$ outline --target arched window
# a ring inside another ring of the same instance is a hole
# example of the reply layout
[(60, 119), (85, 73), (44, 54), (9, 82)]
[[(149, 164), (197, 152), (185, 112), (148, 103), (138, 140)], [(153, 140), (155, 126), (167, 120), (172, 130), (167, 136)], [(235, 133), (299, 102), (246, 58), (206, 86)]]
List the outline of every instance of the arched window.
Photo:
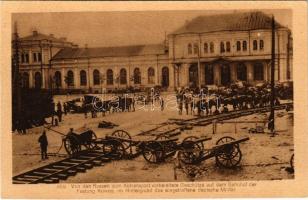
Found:
[(135, 68), (134, 71), (134, 84), (141, 84), (141, 76), (140, 69), (139, 68)]
[(82, 70), (80, 72), (80, 85), (82, 86), (86, 86), (87, 84), (87, 78), (86, 71)]
[(243, 51), (247, 51), (247, 41), (243, 41), (242, 45)]
[(127, 84), (127, 74), (126, 69), (122, 68), (120, 71), (120, 84)]
[(194, 54), (198, 54), (199, 50), (198, 44), (196, 42), (194, 45)]
[(264, 79), (264, 73), (263, 64), (258, 62), (259, 63), (255, 63), (254, 66), (254, 80), (259, 81), (265, 80)]
[(224, 42), (221, 42), (220, 45), (220, 51), (221, 53), (225, 52)]
[(42, 77), (40, 72), (36, 72), (35, 75), (35, 88), (40, 89), (42, 86)]
[(210, 52), (213, 53), (214, 53), (214, 43), (212, 42), (210, 42)]
[(253, 40), (253, 50), (257, 50), (258, 48), (257, 40)]
[(61, 87), (62, 86), (62, 82), (61, 73), (60, 71), (56, 71), (54, 76), (55, 86), (57, 88)]
[(262, 40), (260, 40), (260, 42), (259, 46), (260, 44), (259, 49), (262, 50), (264, 49), (264, 41)]
[(96, 85), (100, 85), (100, 74), (99, 70), (95, 69), (93, 72), (93, 84)]
[(226, 51), (229, 52), (230, 52), (231, 46), (229, 41), (227, 42), (226, 43)]
[(204, 43), (204, 53), (208, 53), (208, 43)]
[(237, 79), (241, 81), (247, 81), (247, 67), (242, 63), (240, 63), (237, 67)]
[(108, 69), (107, 72), (107, 85), (113, 85), (113, 71), (110, 69)]
[(67, 80), (66, 81), (68, 86), (74, 86), (74, 74), (70, 69), (67, 73)]
[(29, 88), (29, 74), (26, 72), (24, 72), (22, 76), (22, 87), (25, 88)]
[(155, 82), (155, 78), (154, 80), (155, 76), (155, 72), (153, 68), (151, 66), (148, 70), (148, 83), (150, 84), (154, 84)]
[(237, 51), (240, 51), (241, 49), (241, 42), (239, 41), (236, 42), (236, 47)]
[(191, 55), (192, 53), (192, 46), (189, 42), (188, 47), (188, 55)]

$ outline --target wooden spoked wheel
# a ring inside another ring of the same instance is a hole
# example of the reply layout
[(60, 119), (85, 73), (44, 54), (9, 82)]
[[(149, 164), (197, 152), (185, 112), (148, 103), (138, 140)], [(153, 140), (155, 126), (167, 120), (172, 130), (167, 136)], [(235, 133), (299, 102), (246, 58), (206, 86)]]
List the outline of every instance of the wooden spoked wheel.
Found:
[(105, 154), (110, 156), (115, 159), (122, 159), (124, 157), (125, 153), (125, 149), (122, 143), (123, 142), (117, 141), (119, 140), (115, 140), (111, 139), (113, 140), (108, 140), (108, 142), (104, 143), (103, 146), (103, 151)]
[[(183, 142), (190, 141), (195, 141), (199, 139), (199, 137), (195, 136), (189, 136), (185, 138), (184, 138)], [(201, 142), (197, 144), (202, 148), (203, 150), (204, 148), (204, 146), (202, 142)]]
[(164, 149), (160, 142), (154, 141), (150, 141), (145, 144), (142, 151), (143, 156), (147, 162), (148, 161), (150, 163), (160, 163), (164, 161), (165, 155)]
[(203, 147), (202, 143), (195, 143), (195, 141), (199, 138), (195, 136), (190, 136), (186, 138), (185, 138), (182, 143), (182, 149), (183, 150), (179, 151), (178, 156), (179, 161), (180, 161), (186, 164), (196, 164), (200, 162), (201, 161), (200, 158), (202, 157), (204, 148)]
[(81, 146), (80, 142), (76, 136), (72, 134), (68, 134), (63, 140), (65, 149), (66, 151), (69, 155), (74, 155), (81, 151)]
[(170, 138), (170, 137), (164, 134), (160, 135), (159, 135), (154, 139), (159, 142), (160, 142), (160, 143), (163, 147), (165, 154), (166, 157), (168, 153), (168, 157), (169, 157), (175, 154), (176, 152), (176, 143), (173, 141), (166, 141), (171, 139)]
[(85, 141), (84, 145), (86, 148), (87, 149), (91, 149), (89, 150), (97, 148), (97, 144), (95, 142), (97, 139), (97, 134), (96, 136), (95, 132), (91, 131), (90, 134), (91, 134), (89, 138)]
[(242, 154), (241, 152), (238, 144), (229, 144), (227, 143), (235, 140), (235, 139), (231, 137), (227, 136), (220, 139), (216, 142), (216, 145), (223, 145), (214, 150), (216, 151), (216, 155), (215, 157), (217, 166), (232, 169), (230, 168), (235, 168), (240, 162), (242, 158)]
[(290, 165), (293, 170), (294, 168), (294, 154), (292, 154), (290, 161)]
[[(131, 140), (131, 137), (129, 133), (123, 130), (117, 130), (112, 133), (112, 136), (119, 138), (120, 141), (122, 139)], [(123, 145), (124, 149), (126, 153), (127, 154), (131, 154), (132, 152), (131, 142), (127, 141), (121, 141), (121, 142)]]

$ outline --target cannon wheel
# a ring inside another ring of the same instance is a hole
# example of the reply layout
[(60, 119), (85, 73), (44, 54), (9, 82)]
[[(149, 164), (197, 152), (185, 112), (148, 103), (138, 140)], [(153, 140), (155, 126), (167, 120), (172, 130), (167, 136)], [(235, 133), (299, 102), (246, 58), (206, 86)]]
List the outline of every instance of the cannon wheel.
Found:
[(114, 139), (113, 139), (106, 141), (103, 145), (103, 152), (106, 154), (111, 156), (115, 159), (122, 159), (124, 157), (125, 153), (125, 149), (122, 143), (122, 142), (119, 141)]
[(159, 163), (164, 161), (165, 155), (164, 149), (160, 142), (154, 141), (150, 141), (145, 144), (142, 151), (143, 156), (147, 162), (148, 161), (150, 163)]
[(290, 165), (293, 170), (294, 168), (294, 154), (292, 154), (290, 161)]
[(98, 140), (97, 139), (97, 134), (96, 136), (95, 132), (91, 131), (92, 136), (91, 134), (91, 140), (86, 142), (84, 145), (86, 148), (87, 149), (93, 149), (97, 148), (97, 144), (92, 141)]
[[(114, 131), (111, 135), (115, 137), (126, 139), (132, 140), (131, 139), (131, 137), (129, 133), (123, 130), (118, 130)], [(125, 152), (128, 154), (132, 154), (132, 151), (131, 142), (121, 141), (124, 147)]]
[(80, 142), (76, 136), (70, 134), (68, 135), (63, 139), (64, 145), (66, 151), (69, 155), (73, 155), (81, 151), (81, 147)]
[[(236, 167), (240, 162), (242, 157), (242, 154), (239, 147), (239, 144), (236, 144), (232, 145), (226, 145), (217, 150), (217, 154), (215, 156), (217, 166), (231, 169), (232, 168)], [(216, 145), (221, 145), (235, 140), (234, 138), (227, 136), (219, 139), (216, 143)]]
[(193, 142), (199, 139), (199, 138), (195, 136), (189, 136), (184, 139), (182, 143), (183, 149), (184, 150), (179, 151), (178, 155), (178, 159), (182, 162), (186, 164), (196, 164), (200, 162), (201, 161), (200, 158), (202, 157), (204, 148), (200, 143), (195, 143)]
[(160, 142), (160, 143), (163, 147), (164, 148), (165, 156), (166, 156), (166, 158), (168, 153), (168, 157), (172, 156), (176, 153), (175, 149), (176, 147), (176, 143), (172, 141), (168, 141), (168, 142), (165, 141), (170, 139), (170, 137), (164, 134), (160, 134), (162, 135), (158, 135), (155, 139), (156, 141)]
[[(190, 141), (195, 141), (199, 139), (199, 137), (195, 136), (189, 136), (185, 138), (184, 138), (183, 142)], [(204, 145), (202, 142), (197, 144), (199, 145), (202, 149), (204, 149)]]

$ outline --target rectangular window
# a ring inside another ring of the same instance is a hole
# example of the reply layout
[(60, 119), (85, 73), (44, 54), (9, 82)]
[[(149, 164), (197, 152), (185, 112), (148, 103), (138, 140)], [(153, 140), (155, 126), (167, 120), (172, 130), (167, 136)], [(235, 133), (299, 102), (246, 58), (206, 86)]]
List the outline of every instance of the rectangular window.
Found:
[(225, 52), (224, 42), (221, 42), (220, 45), (220, 52), (223, 53)]
[(263, 50), (264, 48), (264, 41), (262, 40), (260, 40), (259, 46), (260, 50)]
[(38, 61), (41, 62), (42, 61), (42, 57), (41, 53), (38, 53)]
[(247, 42), (245, 41), (244, 40), (242, 44), (243, 50), (243, 51), (247, 51)]
[(236, 45), (237, 51), (240, 51), (241, 49), (241, 42), (239, 41), (237, 41)]
[(25, 62), (28, 63), (29, 63), (29, 54), (27, 52), (25, 55)]
[(253, 40), (253, 50), (257, 50), (258, 48), (257, 40)]
[(264, 73), (263, 64), (261, 63), (255, 63), (254, 66), (254, 80), (256, 81), (260, 81), (264, 80)]
[(230, 52), (231, 48), (230, 42), (228, 42), (230, 41), (226, 42), (226, 51), (229, 52)]
[(214, 53), (214, 43), (212, 41), (210, 44), (210, 52), (213, 53)]
[(210, 85), (214, 84), (214, 69), (213, 65), (209, 64), (206, 64), (205, 67), (205, 79), (206, 85)]
[(21, 55), (21, 63), (24, 63), (25, 61), (25, 57), (23, 52)]
[(37, 62), (37, 58), (36, 55), (38, 54), (34, 53), (33, 54), (33, 62)]

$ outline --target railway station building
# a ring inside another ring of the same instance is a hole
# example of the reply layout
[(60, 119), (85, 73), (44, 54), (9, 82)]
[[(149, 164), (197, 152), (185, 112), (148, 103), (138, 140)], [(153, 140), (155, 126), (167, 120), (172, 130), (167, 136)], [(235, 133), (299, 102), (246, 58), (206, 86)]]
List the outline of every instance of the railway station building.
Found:
[[(227, 14), (201, 16), (188, 21), (184, 25), (168, 35), (166, 41), (160, 44), (110, 47), (79, 47), (63, 38), (57, 38), (52, 35), (45, 35), (34, 31), (32, 35), (19, 39), (20, 73), (22, 77), (22, 82), (25, 87), (32, 87), (48, 89), (55, 88), (65, 91), (72, 90), (83, 92), (99, 92), (104, 88), (111, 90), (130, 87), (141, 88), (160, 86), (170, 91), (180, 87), (213, 86), (211, 85), (226, 86), (236, 81), (245, 81), (253, 85), (270, 80), (271, 56), (271, 17), (261, 12), (243, 12)], [(275, 27), (275, 51), (276, 55), (275, 64), (275, 80), (279, 82), (292, 81), (292, 37), (291, 30), (276, 22)]]

